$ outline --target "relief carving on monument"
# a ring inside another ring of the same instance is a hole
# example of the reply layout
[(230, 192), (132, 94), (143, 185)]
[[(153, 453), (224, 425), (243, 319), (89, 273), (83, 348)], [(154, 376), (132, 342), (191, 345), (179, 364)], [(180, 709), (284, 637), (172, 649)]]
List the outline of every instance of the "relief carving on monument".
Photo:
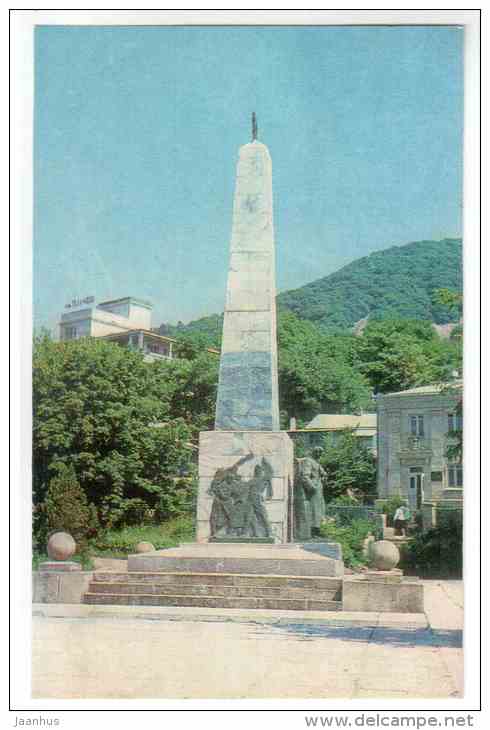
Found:
[(225, 538), (268, 539), (272, 538), (272, 530), (266, 510), (264, 500), (272, 498), (272, 467), (264, 457), (255, 465), (253, 477), (247, 481), (237, 472), (240, 467), (255, 456), (248, 454), (236, 462), (232, 467), (217, 470), (208, 491), (209, 495), (213, 497), (210, 519), (210, 530), (211, 538)]

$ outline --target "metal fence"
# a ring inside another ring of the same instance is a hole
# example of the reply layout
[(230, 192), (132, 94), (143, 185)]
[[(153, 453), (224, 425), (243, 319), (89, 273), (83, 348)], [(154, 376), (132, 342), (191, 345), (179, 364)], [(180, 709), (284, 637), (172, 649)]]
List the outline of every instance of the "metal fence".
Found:
[(372, 526), (372, 532), (378, 538), (382, 537), (382, 523), (381, 514), (379, 510), (372, 506), (362, 505), (358, 506), (352, 505), (344, 505), (326, 504), (325, 515), (327, 519), (334, 519), (339, 526), (349, 526), (353, 522), (359, 520), (370, 522)]

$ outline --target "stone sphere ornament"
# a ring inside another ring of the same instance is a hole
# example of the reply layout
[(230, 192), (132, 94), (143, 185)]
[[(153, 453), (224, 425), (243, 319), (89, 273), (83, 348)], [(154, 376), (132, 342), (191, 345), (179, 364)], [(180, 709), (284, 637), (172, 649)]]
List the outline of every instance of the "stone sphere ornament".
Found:
[(76, 543), (72, 536), (65, 532), (56, 532), (50, 536), (47, 545), (47, 549), (48, 555), (52, 560), (65, 561), (72, 557), (76, 550)]
[(371, 544), (369, 552), (372, 567), (378, 570), (388, 571), (394, 569), (398, 564), (400, 560), (400, 553), (396, 545), (389, 541), (385, 540), (380, 540)]
[(136, 553), (141, 553), (154, 552), (155, 548), (152, 543), (144, 541), (142, 541), (137, 544), (135, 548)]

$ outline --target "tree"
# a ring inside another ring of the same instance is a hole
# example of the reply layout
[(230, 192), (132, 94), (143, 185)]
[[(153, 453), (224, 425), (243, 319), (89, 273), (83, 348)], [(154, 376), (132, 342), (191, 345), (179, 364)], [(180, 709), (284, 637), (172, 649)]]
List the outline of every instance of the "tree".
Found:
[(446, 288), (439, 288), (434, 291), (433, 298), (434, 303), (445, 307), (455, 314), (461, 316), (463, 307), (463, 296), (461, 292)]
[(74, 539), (80, 553), (86, 549), (88, 539), (97, 533), (98, 524), (97, 511), (93, 504), (89, 504), (85, 493), (78, 482), (73, 465), (60, 462), (52, 467), (55, 474), (50, 481), (45, 500), (40, 506), (35, 533), (39, 548), (43, 549), (50, 533), (57, 531), (67, 531)]
[(376, 461), (372, 452), (363, 445), (351, 429), (346, 429), (334, 436), (328, 433), (325, 438), (323, 452), (320, 458), (320, 462), (327, 475), (324, 490), (325, 499), (327, 503), (343, 495), (354, 494), (359, 494), (364, 497), (372, 497), (376, 492)]
[(309, 420), (320, 412), (356, 412), (370, 404), (371, 396), (368, 382), (355, 366), (356, 356), (354, 337), (349, 335), (328, 335), (322, 332), (313, 324), (300, 319), (290, 312), (280, 312), (278, 325), (280, 409), (290, 417), (294, 416), (301, 420)]
[[(121, 523), (139, 503), (158, 508), (167, 494), (178, 487), (190, 491), (194, 490), (195, 452), (199, 427), (212, 419), (210, 407), (216, 385), (207, 365), (198, 358), (190, 364), (184, 361), (162, 361), (145, 363), (141, 353), (128, 350), (110, 342), (88, 338), (69, 342), (54, 342), (45, 336), (34, 342), (33, 363), (33, 494), (35, 506), (44, 502), (50, 480), (62, 464), (71, 465), (89, 502), (95, 503), (103, 524)], [(199, 398), (190, 388), (199, 380)]]
[(357, 348), (361, 371), (369, 381), (376, 393), (397, 392), (418, 385), (444, 382), (451, 378), (452, 371), (461, 367), (462, 357), (460, 342), (440, 339), (429, 321), (395, 319), (369, 322), (358, 341)]

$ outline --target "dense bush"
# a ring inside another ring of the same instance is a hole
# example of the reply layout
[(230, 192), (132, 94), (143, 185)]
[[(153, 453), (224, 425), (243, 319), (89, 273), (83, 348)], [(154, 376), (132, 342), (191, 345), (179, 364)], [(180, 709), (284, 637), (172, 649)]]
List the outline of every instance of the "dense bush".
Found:
[(361, 503), (376, 494), (376, 461), (372, 452), (364, 446), (352, 430), (346, 429), (334, 437), (328, 434), (325, 438), (323, 451), (319, 460), (326, 473), (326, 481), (324, 489), (325, 498), (328, 504), (343, 495), (353, 496)]
[(65, 531), (72, 535), (76, 542), (78, 553), (86, 550), (89, 538), (95, 535), (99, 527), (97, 512), (93, 504), (89, 504), (86, 495), (77, 480), (74, 467), (60, 462), (56, 466), (56, 475), (50, 480), (45, 500), (38, 508), (35, 513), (34, 530), (34, 543), (38, 551), (45, 551), (48, 536), (55, 531)]
[(357, 519), (344, 526), (340, 525), (336, 519), (327, 520), (320, 526), (320, 535), (329, 541), (340, 543), (344, 562), (347, 567), (354, 568), (363, 565), (367, 563), (367, 559), (363, 554), (363, 545), (364, 541), (369, 534), (373, 532), (373, 525), (370, 521), (363, 519)]
[(191, 510), (195, 496), (194, 478), (198, 433), (212, 424), (216, 393), (218, 358), (207, 353), (198, 354), (190, 360), (145, 362), (142, 355), (107, 341), (87, 338), (66, 342), (55, 342), (44, 336), (35, 339), (33, 357), (33, 482), (34, 527), (38, 535), (43, 528), (43, 508), (49, 484), (63, 463), (71, 467), (88, 502), (95, 504), (102, 526), (113, 527), (150, 521), (153, 513), (160, 520), (178, 516)]
[(463, 567), (463, 531), (462, 520), (455, 519), (446, 521), (427, 531), (419, 530), (409, 544), (405, 553), (403, 566), (422, 576), (443, 577), (462, 577)]

